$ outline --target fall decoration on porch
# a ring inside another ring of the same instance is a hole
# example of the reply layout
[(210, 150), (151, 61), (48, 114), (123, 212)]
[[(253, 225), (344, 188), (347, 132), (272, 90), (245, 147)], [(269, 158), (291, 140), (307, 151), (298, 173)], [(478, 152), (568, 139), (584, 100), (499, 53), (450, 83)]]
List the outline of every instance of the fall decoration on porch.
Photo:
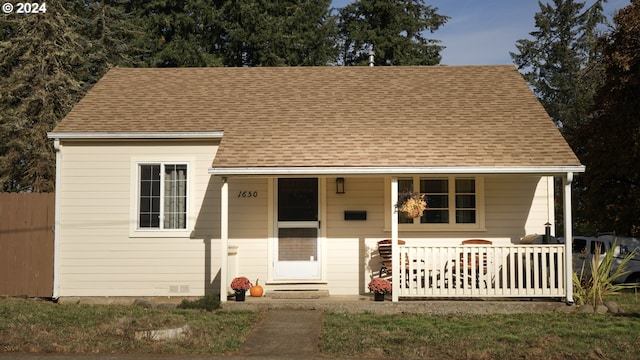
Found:
[(399, 200), (396, 206), (397, 210), (402, 213), (405, 217), (410, 218), (416, 218), (422, 216), (423, 212), (427, 207), (426, 201), (424, 200), (425, 194), (410, 192), (404, 192), (398, 195)]
[(373, 292), (375, 294), (381, 294), (390, 293), (392, 290), (391, 283), (389, 280), (382, 278), (374, 278), (369, 282), (368, 286), (369, 290)]
[(259, 279), (256, 279), (256, 284), (250, 288), (250, 295), (253, 297), (262, 297), (264, 291), (263, 287), (258, 284), (259, 283)]
[(234, 278), (231, 284), (231, 288), (236, 292), (240, 291), (245, 292), (251, 288), (252, 284), (247, 277), (237, 277), (235, 278)]
[(244, 301), (246, 291), (250, 289), (252, 285), (248, 278), (244, 277), (235, 277), (231, 283), (231, 288), (234, 290), (236, 301)]

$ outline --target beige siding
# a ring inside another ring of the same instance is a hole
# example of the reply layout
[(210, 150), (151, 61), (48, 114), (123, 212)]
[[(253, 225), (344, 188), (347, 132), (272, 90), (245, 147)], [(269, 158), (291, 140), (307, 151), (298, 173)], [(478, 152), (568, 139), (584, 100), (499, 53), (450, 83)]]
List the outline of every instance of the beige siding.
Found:
[(553, 209), (553, 181), (551, 177), (515, 176), (513, 177), (488, 177), (485, 185), (487, 237), (507, 238), (509, 242), (516, 244), (522, 236), (535, 233), (544, 234), (545, 228), (544, 224), (548, 222), (553, 224), (555, 220)]
[[(219, 270), (219, 230), (219, 186), (207, 173), (217, 148), (213, 142), (124, 142), (78, 143), (63, 141), (61, 174), (60, 231), (60, 296), (201, 296), (208, 290), (216, 289), (209, 284)], [(190, 194), (189, 230), (179, 237), (131, 236), (130, 229), (136, 216), (132, 211), (136, 204), (135, 193), (131, 190), (138, 182), (132, 175), (136, 161), (188, 161), (190, 166)]]
[[(327, 179), (327, 251), (327, 279), (331, 294), (354, 294), (363, 293), (377, 264), (371, 264), (371, 239), (377, 240), (389, 237), (389, 233), (384, 230), (384, 178), (377, 178), (354, 177), (345, 179), (345, 194), (335, 194), (335, 179)], [(344, 220), (344, 211), (366, 211), (367, 220)]]
[(256, 279), (260, 279), (260, 284), (264, 285), (267, 281), (268, 265), (268, 241), (269, 236), (268, 232), (269, 210), (268, 202), (269, 194), (268, 180), (263, 178), (230, 178), (229, 183), (229, 246), (238, 246), (238, 254), (236, 260), (238, 268), (237, 273), (231, 268), (228, 275), (229, 284), (235, 275), (247, 276), (254, 284)]

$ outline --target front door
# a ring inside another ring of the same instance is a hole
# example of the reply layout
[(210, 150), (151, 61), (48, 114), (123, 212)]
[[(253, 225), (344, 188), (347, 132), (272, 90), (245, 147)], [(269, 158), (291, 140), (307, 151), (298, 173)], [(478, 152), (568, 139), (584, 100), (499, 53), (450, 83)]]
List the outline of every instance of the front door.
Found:
[(277, 221), (274, 260), (274, 280), (317, 280), (321, 277), (319, 231), (319, 186), (317, 178), (285, 178), (277, 180)]

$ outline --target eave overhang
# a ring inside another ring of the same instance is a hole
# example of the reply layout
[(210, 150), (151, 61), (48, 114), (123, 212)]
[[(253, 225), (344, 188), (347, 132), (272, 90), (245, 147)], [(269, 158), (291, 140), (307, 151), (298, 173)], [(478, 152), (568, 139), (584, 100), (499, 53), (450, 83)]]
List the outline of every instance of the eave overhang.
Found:
[(561, 175), (569, 173), (580, 173), (585, 171), (585, 167), (581, 165), (572, 165), (568, 166), (507, 166), (485, 167), (466, 166), (422, 167), (211, 167), (208, 172), (214, 176), (229, 177), (234, 176), (238, 177), (251, 176), (259, 177), (280, 176), (339, 176), (375, 175), (392, 176), (409, 176), (415, 174), (475, 174), (479, 175), (502, 174), (525, 174), (548, 175)]
[(221, 139), (223, 135), (223, 131), (209, 131), (205, 132), (50, 132), (47, 134), (48, 138), (57, 139), (76, 139), (80, 140), (95, 139), (124, 139), (128, 140), (149, 139)]

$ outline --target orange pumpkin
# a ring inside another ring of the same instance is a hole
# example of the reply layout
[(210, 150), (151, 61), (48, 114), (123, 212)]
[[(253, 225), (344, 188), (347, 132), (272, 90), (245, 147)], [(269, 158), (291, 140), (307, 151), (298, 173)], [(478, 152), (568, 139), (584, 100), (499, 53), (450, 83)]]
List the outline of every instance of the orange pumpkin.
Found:
[(264, 290), (262, 286), (258, 285), (258, 283), (259, 279), (256, 279), (256, 284), (250, 288), (250, 295), (253, 297), (262, 297)]

